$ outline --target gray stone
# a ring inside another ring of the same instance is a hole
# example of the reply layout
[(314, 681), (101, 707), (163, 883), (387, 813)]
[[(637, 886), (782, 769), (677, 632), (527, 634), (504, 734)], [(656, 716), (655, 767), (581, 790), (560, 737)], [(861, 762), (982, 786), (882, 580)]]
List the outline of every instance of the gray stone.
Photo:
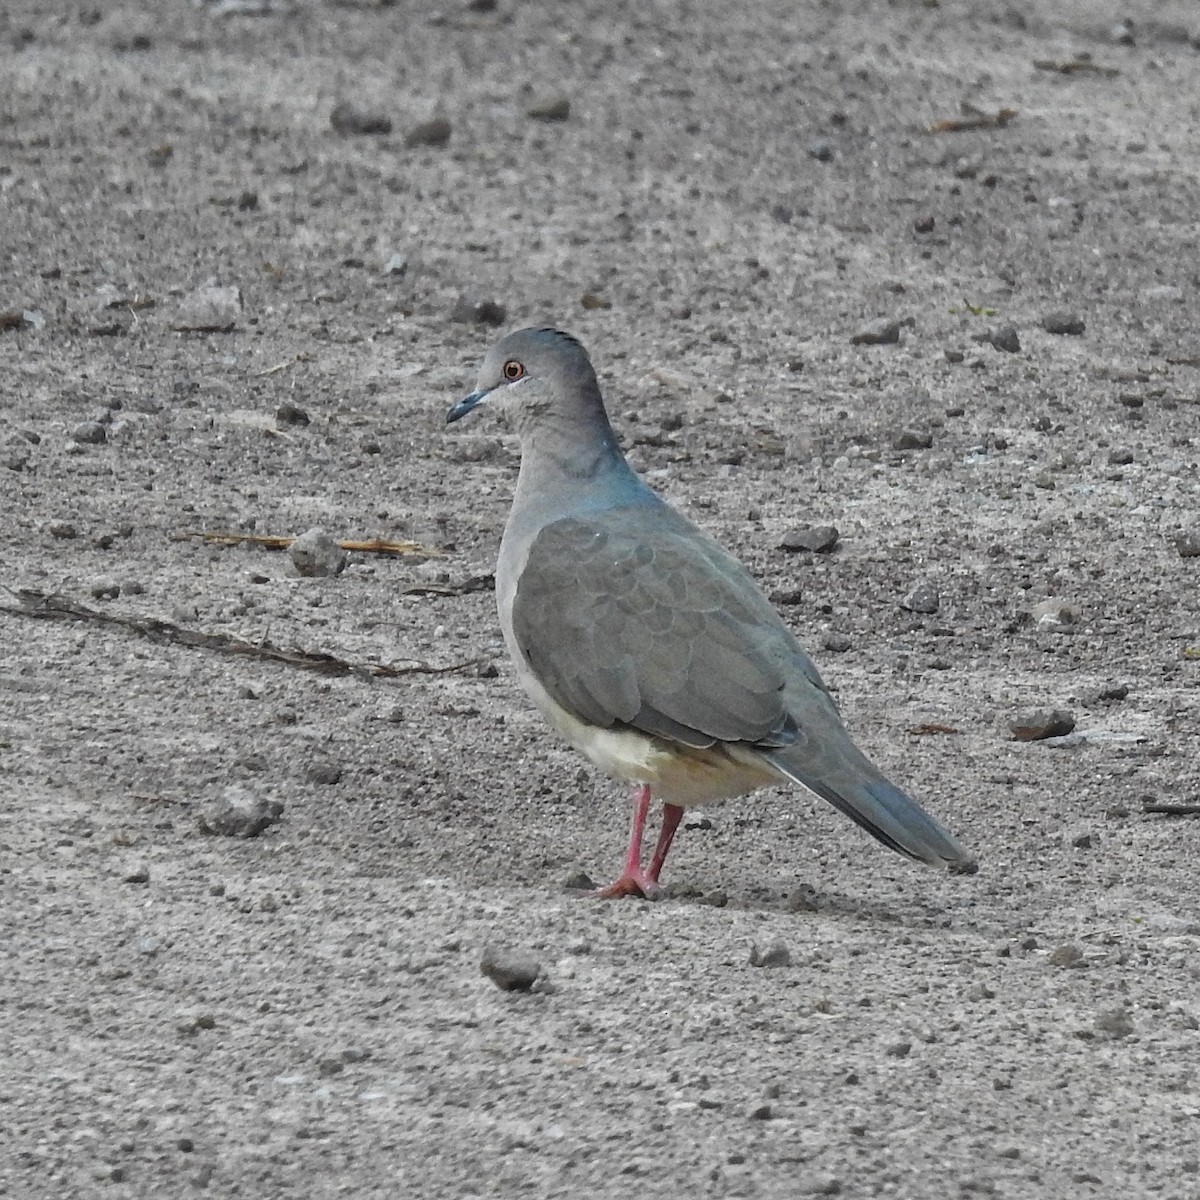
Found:
[(410, 148), (425, 146), (438, 148), (446, 146), (451, 139), (452, 129), (450, 121), (443, 116), (435, 116), (410, 128), (405, 137), (405, 145)]
[(503, 991), (529, 991), (542, 973), (541, 965), (531, 956), (519, 951), (504, 951), (488, 946), (484, 950), (480, 965), (481, 972)]
[(1081, 336), (1085, 331), (1085, 323), (1082, 317), (1075, 313), (1063, 310), (1057, 310), (1045, 315), (1042, 319), (1042, 328), (1048, 333), (1058, 335)]
[(496, 301), (485, 298), (472, 298), (460, 294), (451, 312), (451, 320), (462, 323), (470, 323), (493, 326), (498, 326), (504, 323), (507, 315), (505, 307)]
[(828, 525), (800, 526), (792, 528), (784, 534), (779, 543), (780, 548), (791, 552), (806, 551), (817, 553), (829, 553), (837, 546), (839, 538), (839, 533), (835, 526)]
[(1067, 710), (1039, 709), (1022, 713), (1011, 721), (1009, 727), (1015, 740), (1029, 742), (1064, 736), (1072, 732), (1075, 727), (1075, 719)]
[(347, 555), (325, 531), (319, 528), (312, 528), (294, 540), (289, 548), (289, 555), (298, 574), (307, 577), (329, 577), (338, 575), (344, 570), (347, 562)]
[(983, 334), (977, 335), (974, 340), (991, 344), (996, 349), (1008, 353), (1018, 353), (1021, 349), (1018, 333), (1014, 326), (1010, 325), (997, 327)]
[(383, 264), (382, 270), (385, 275), (396, 277), (406, 275), (408, 268), (408, 260), (406, 256), (397, 252), (389, 255)]
[(202, 832), (212, 835), (244, 839), (255, 838), (281, 819), (284, 809), (282, 802), (261, 798), (242, 785), (232, 785), (225, 788), (221, 797), (204, 806), (198, 814), (198, 823)]
[(786, 943), (781, 940), (776, 940), (761, 948), (757, 943), (752, 944), (749, 956), (749, 962), (751, 966), (759, 968), (776, 968), (789, 966), (791, 962), (790, 951)]
[(243, 297), (239, 287), (231, 285), (219, 285), (215, 279), (210, 279), (183, 298), (179, 303), (178, 311), (171, 324), (173, 330), (180, 332), (224, 333), (235, 329), (243, 312)]
[(275, 418), (278, 424), (303, 427), (310, 424), (311, 419), (307, 411), (290, 400), (284, 400), (277, 407), (275, 411)]
[(386, 135), (392, 131), (392, 120), (380, 112), (363, 108), (349, 101), (342, 101), (333, 108), (329, 118), (331, 127), (337, 132), (345, 136), (360, 135)]
[(569, 118), (571, 109), (570, 100), (564, 95), (552, 95), (539, 98), (526, 109), (527, 116), (540, 121), (553, 122), (565, 121)]
[(809, 156), (821, 162), (829, 162), (834, 158), (835, 152), (831, 143), (824, 139), (815, 139), (807, 145), (807, 152)]
[(330, 786), (335, 785), (341, 781), (343, 774), (343, 769), (339, 763), (325, 760), (312, 763), (307, 769), (306, 776), (310, 782), (323, 786)]
[(1200, 557), (1200, 527), (1177, 534), (1174, 540), (1176, 548), (1180, 556), (1185, 558)]
[(905, 429), (896, 433), (892, 439), (892, 448), (896, 450), (910, 450), (931, 448), (933, 444), (933, 436), (931, 432), (909, 429)]
[(933, 614), (939, 611), (940, 605), (940, 595), (938, 589), (931, 581), (926, 580), (917, 583), (900, 601), (900, 606), (908, 611), (921, 614)]
[(874, 345), (897, 344), (900, 339), (900, 322), (887, 318), (878, 318), (865, 324), (851, 337), (850, 342), (854, 345)]
[(87, 421), (79, 424), (72, 430), (71, 435), (72, 440), (81, 444), (99, 445), (107, 442), (108, 435), (105, 425), (95, 421)]

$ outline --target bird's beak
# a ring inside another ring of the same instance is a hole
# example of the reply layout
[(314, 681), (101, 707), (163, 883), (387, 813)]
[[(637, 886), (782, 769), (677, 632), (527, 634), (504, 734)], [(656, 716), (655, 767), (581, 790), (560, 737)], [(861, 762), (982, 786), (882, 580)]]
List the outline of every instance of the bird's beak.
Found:
[(447, 425), (457, 421), (467, 415), (487, 398), (489, 390), (477, 390), (462, 399), (450, 408), (446, 417)]

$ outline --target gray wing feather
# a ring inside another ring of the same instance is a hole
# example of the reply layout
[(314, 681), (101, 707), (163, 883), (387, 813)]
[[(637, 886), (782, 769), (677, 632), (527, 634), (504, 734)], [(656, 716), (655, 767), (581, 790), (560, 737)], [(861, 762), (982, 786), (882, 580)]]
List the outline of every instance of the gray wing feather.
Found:
[(602, 519), (568, 518), (550, 523), (534, 538), (516, 589), (511, 613), (514, 637), (531, 670), (556, 703), (580, 719), (598, 726), (626, 725), (688, 745), (705, 747), (722, 740), (770, 747), (791, 745), (797, 734), (784, 689), (800, 675), (828, 701), (818, 675), (751, 578), (731, 556), (667, 507), (640, 507), (606, 512)]

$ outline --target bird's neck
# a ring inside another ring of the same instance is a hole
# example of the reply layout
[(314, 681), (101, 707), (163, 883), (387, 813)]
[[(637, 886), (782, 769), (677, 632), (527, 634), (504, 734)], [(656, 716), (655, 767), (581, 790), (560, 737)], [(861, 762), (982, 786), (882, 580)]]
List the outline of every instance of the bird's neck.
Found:
[(602, 409), (581, 420), (578, 414), (561, 424), (553, 419), (544, 419), (522, 439), (522, 460), (515, 501), (518, 506), (527, 498), (551, 488), (557, 491), (562, 502), (570, 509), (600, 507), (605, 508), (637, 503), (654, 498), (654, 494), (628, 464), (606, 415)]

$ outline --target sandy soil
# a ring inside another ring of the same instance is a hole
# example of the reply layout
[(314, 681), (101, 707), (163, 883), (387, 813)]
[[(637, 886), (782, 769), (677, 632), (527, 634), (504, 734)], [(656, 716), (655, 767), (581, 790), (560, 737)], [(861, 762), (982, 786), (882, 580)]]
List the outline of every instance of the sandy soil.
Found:
[[(1186, 0), (1054, 3), (660, 3), (334, 4), (77, 4), (6, 0), (0, 17), (0, 417), (0, 851), (0, 1195), (34, 1197), (803, 1196), (1200, 1196), (1200, 887), (1196, 820), (1144, 811), (1200, 799), (1200, 558), (1180, 555), (1176, 535), (1200, 524), (1196, 222), (1200, 148), (1198, 19)], [(513, 685), (487, 585), (514, 478), (515, 444), (483, 418), (447, 431), (442, 420), (498, 331), (535, 322), (565, 326), (590, 346), (622, 435), (653, 483), (750, 563), (820, 663), (860, 743), (979, 853), (977, 876), (944, 877), (891, 855), (818, 801), (780, 790), (692, 817), (667, 868), (673, 894), (659, 904), (586, 902), (563, 891), (573, 872), (603, 878), (617, 867), (627, 820), (623, 794), (554, 741)], [(298, 578), (287, 554), (183, 536), (216, 529), (292, 536), (316, 525), (341, 538), (414, 538), (445, 557), (357, 555), (337, 578)], [(143, 635), (126, 623), (46, 615), (51, 594), (99, 614), (336, 656), (363, 669), (338, 675)], [(229, 797), (283, 807), (258, 838), (204, 832)], [(1010, 720), (1043, 706), (1070, 710), (1078, 733), (1059, 743), (1013, 741)], [(503, 992), (479, 971), (484, 947), (542, 965), (532, 993)], [(832, 522), (842, 543), (828, 556), (780, 549), (789, 528)], [(930, 134), (966, 105), (1018, 111), (1003, 127)], [(330, 124), (339, 103), (390, 119), (391, 133), (355, 133)], [(876, 317), (903, 323), (897, 345), (851, 344)], [(900, 604), (923, 581), (940, 594), (935, 614)], [(780, 941), (790, 962), (753, 967), (750, 952)], [(480, 299), (505, 306), (498, 328), (471, 319)], [(1043, 318), (1067, 311), (1083, 334), (1047, 333)], [(371, 663), (452, 669), (372, 676)], [(566, 120), (528, 114), (564, 98)], [(986, 339), (1014, 327), (1015, 353)]]

